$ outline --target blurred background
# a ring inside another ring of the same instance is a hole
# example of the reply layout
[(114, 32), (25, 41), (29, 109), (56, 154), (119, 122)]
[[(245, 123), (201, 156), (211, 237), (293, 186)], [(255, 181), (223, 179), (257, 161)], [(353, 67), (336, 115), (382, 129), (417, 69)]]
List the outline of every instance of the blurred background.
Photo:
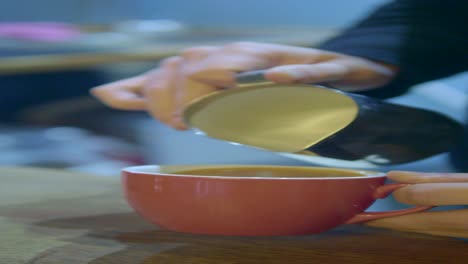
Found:
[[(3, 1), (0, 13), (0, 165), (14, 165), (62, 168), (106, 175), (117, 174), (121, 167), (140, 164), (244, 163), (281, 164), (303, 164), (275, 154), (234, 145), (186, 132), (174, 131), (159, 124), (144, 113), (115, 111), (105, 107), (88, 95), (89, 88), (97, 85), (138, 74), (156, 66), (160, 60), (190, 46), (219, 44), (245, 40), (280, 43), (305, 46), (313, 46), (334, 35), (386, 1), (382, 0), (330, 0), (326, 1), (304, 0), (265, 0), (247, 1), (205, 0), (189, 1), (137, 0), (133, 1), (115, 0), (17, 0)], [(408, 94), (391, 100), (395, 102), (440, 111), (460, 121), (464, 120), (468, 75), (460, 74), (449, 78), (418, 85)], [(419, 162), (383, 169), (404, 169), (424, 171), (453, 171), (444, 154)]]

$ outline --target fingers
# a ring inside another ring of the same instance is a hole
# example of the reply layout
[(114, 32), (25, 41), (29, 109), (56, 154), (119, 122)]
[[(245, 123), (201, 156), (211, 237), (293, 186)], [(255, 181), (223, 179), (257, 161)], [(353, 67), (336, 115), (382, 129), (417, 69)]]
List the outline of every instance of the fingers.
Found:
[[(204, 56), (194, 56), (198, 58), (204, 57), (186, 68), (187, 75), (192, 79), (219, 87), (226, 88), (235, 86), (235, 74), (239, 72), (264, 69), (274, 66), (284, 54), (284, 47), (276, 45), (258, 43), (242, 42), (238, 42), (222, 46), (216, 49), (210, 48), (206, 48), (201, 49), (200, 53), (205, 52)], [(188, 52), (196, 53), (200, 51), (196, 49)], [(210, 52), (206, 53), (207, 49)]]
[(447, 182), (468, 182), (468, 173), (422, 173), (418, 172), (396, 171), (392, 171), (387, 174), (388, 178), (394, 181), (405, 183), (426, 183)]
[(188, 78), (181, 78), (178, 83), (178, 88), (176, 92), (175, 105), (173, 116), (173, 127), (180, 129), (187, 129), (183, 119), (183, 113), (188, 104), (194, 100), (203, 96), (211, 93), (219, 89), (218, 87), (213, 85), (198, 81)]
[[(217, 86), (208, 84), (191, 79), (186, 73), (187, 69), (191, 64), (182, 57), (176, 56), (165, 60), (159, 69), (148, 73), (147, 82), (144, 89), (144, 94), (148, 102), (147, 109), (153, 117), (170, 126), (176, 129), (183, 130), (188, 128), (183, 119), (183, 112), (185, 108), (192, 100), (217, 90)], [(191, 57), (197, 54), (190, 54)]]
[(468, 205), (468, 183), (424, 183), (420, 184), (416, 184), (407, 186), (396, 190), (393, 194), (394, 198), (400, 202), (407, 204), (418, 205), (432, 205), (436, 206), (451, 205)]
[(393, 171), (388, 173), (388, 178), (399, 183), (409, 183), (409, 186), (396, 190), (393, 195), (399, 201), (403, 203), (419, 205), (463, 205), (468, 204), (468, 173), (423, 173), (413, 172)]
[(147, 78), (148, 80), (143, 90), (144, 95), (147, 99), (147, 110), (153, 117), (177, 129), (182, 129), (186, 128), (179, 123), (176, 119), (178, 118), (174, 115), (176, 107), (176, 92), (179, 72), (183, 61), (182, 57), (171, 57), (162, 62), (160, 68), (156, 70), (147, 73)]
[(146, 106), (146, 101), (141, 95), (141, 91), (146, 80), (144, 76), (135, 77), (119, 81), (103, 85), (93, 88), (90, 91), (91, 94), (101, 100), (105, 104), (112, 108), (124, 110), (144, 110)]
[(274, 82), (281, 83), (318, 83), (334, 81), (339, 80), (344, 78), (348, 75), (349, 69), (344, 65), (331, 61), (329, 62), (325, 62), (314, 64), (302, 64), (278, 66), (271, 69), (265, 72), (265, 78)]
[(187, 66), (187, 76), (195, 80), (223, 88), (229, 88), (235, 86), (235, 73), (268, 68), (271, 65), (267, 59), (259, 57), (243, 55), (223, 55), (221, 56), (214, 56), (208, 57), (194, 65)]
[(149, 81), (145, 87), (144, 92), (148, 100), (148, 109), (152, 116), (177, 129), (186, 129), (182, 115), (185, 108), (191, 101), (219, 89), (228, 88), (235, 85), (235, 72), (253, 69), (266, 66), (266, 60), (258, 56), (237, 53), (239, 50), (227, 52), (228, 48), (224, 47), (212, 47), (208, 46), (187, 49), (182, 52), (180, 56), (170, 58), (164, 61), (159, 69), (148, 74)]
[(468, 238), (468, 209), (464, 209), (462, 210), (441, 211), (431, 212), (424, 212), (375, 220), (366, 223), (366, 225), (377, 227), (386, 228), (408, 232), (415, 232), (435, 235), (459, 237)]
[[(304, 63), (298, 63), (293, 61), (284, 65), (272, 68), (266, 72), (265, 77), (273, 82), (282, 83), (324, 83), (329, 86), (348, 91), (360, 91), (382, 86), (390, 81), (395, 77), (397, 70), (392, 67), (360, 58), (329, 53), (312, 50), (309, 56), (305, 56)], [(287, 59), (291, 59), (290, 55)]]
[(200, 47), (196, 47), (188, 48), (182, 51), (180, 56), (186, 61), (193, 61), (200, 60), (204, 58), (218, 50), (219, 50), (219, 47), (211, 46), (198, 46)]

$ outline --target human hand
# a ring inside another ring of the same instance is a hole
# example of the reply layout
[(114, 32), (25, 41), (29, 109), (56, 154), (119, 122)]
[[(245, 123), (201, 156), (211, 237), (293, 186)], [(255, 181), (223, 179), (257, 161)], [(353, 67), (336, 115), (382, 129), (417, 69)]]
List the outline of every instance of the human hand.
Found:
[[(399, 183), (407, 183), (411, 185), (396, 190), (393, 194), (394, 198), (402, 203), (421, 206), (426, 205), (442, 206), (453, 205), (468, 205), (468, 173), (423, 173), (394, 171), (388, 173), (388, 178)], [(439, 211), (429, 211), (375, 220), (365, 223), (370, 226), (386, 228), (412, 232), (423, 233), (438, 235), (468, 238), (468, 208), (466, 209)]]
[(315, 49), (273, 44), (242, 42), (216, 47), (197, 47), (184, 50), (180, 55), (169, 58), (163, 61), (159, 68), (133, 78), (100, 86), (92, 89), (91, 93), (110, 107), (127, 110), (147, 110), (155, 118), (175, 128), (185, 129), (181, 116), (184, 109), (190, 101), (213, 91), (235, 87), (235, 74), (240, 72), (265, 69), (264, 77), (272, 82), (289, 84), (294, 83), (319, 83), (328, 85), (336, 88), (350, 91), (376, 88), (389, 82), (397, 72), (396, 68), (361, 58)]

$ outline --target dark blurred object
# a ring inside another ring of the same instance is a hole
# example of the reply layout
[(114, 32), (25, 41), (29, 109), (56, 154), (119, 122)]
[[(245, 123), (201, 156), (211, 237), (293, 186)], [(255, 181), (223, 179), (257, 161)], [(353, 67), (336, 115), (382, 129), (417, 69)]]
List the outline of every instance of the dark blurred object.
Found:
[[(89, 89), (94, 86), (108, 81), (96, 70), (88, 68), (87, 69), (49, 72), (43, 72), (39, 70), (37, 72), (27, 73), (13, 72), (9, 74), (0, 75), (0, 87), (2, 87), (2, 92), (0, 95), (0, 122), (7, 122), (18, 121), (18, 113), (29, 107), (84, 95), (87, 94)], [(70, 47), (66, 43), (78, 40), (82, 33), (79, 27), (70, 24), (46, 22), (12, 22), (8, 23), (0, 23), (0, 54), (1, 58), (9, 58), (16, 57), (20, 59), (31, 53), (41, 55), (51, 53), (71, 52)], [(69, 62), (73, 65), (73, 60)]]
[(26, 108), (56, 101), (87, 95), (90, 88), (108, 81), (98, 71), (92, 70), (81, 70), (79, 71), (51, 72), (45, 73), (18, 74), (14, 75), (0, 75), (0, 86), (2, 91), (0, 94), (0, 122), (11, 122), (18, 121), (18, 114)]

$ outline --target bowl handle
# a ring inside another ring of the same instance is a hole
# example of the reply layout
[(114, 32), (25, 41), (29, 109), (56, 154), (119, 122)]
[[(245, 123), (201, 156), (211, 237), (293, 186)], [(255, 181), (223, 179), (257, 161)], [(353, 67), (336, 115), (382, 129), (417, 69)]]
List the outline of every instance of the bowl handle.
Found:
[[(435, 206), (417, 206), (410, 208), (404, 209), (391, 211), (375, 212), (364, 212), (356, 215), (352, 218), (345, 223), (347, 224), (356, 224), (378, 219), (391, 217), (409, 214), (429, 210)], [(394, 184), (388, 184), (381, 186), (377, 188), (374, 194), (374, 198), (379, 199), (386, 197), (394, 191), (398, 189), (410, 185), (408, 184), (402, 184), (396, 183)]]

